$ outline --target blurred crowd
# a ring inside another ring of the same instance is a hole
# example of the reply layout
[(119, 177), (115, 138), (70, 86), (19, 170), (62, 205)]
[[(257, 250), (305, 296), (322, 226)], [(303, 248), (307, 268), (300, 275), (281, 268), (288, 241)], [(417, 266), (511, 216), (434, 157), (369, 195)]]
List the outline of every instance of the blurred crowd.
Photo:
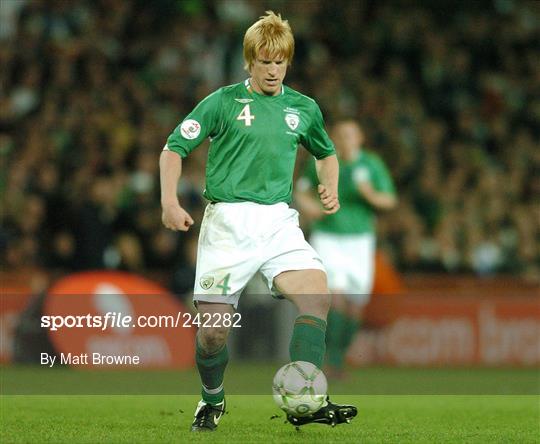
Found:
[[(538, 280), (540, 273), (540, 73), (538, 58), (540, 4), (515, 0), (437, 3), (404, 7), (393, 1), (317, 1), (91, 0), (85, 1), (5, 0), (0, 15), (0, 137), (2, 202), (0, 240), (3, 269), (33, 266), (64, 272), (102, 267), (134, 271), (155, 270), (169, 272), (176, 292), (187, 291), (192, 285), (197, 229), (179, 236), (162, 228), (159, 193), (158, 157), (168, 135), (197, 102), (218, 87), (243, 80), (242, 38), (246, 28), (267, 9), (274, 9), (290, 21), (296, 38), (296, 54), (285, 83), (317, 99), (329, 124), (343, 117), (356, 117), (365, 129), (369, 148), (379, 153), (390, 167), (400, 198), (399, 208), (379, 218), (379, 243), (401, 270), (471, 272), (483, 275), (506, 272)], [(186, 161), (179, 190), (182, 202), (199, 224), (202, 217), (206, 147), (200, 147)]]

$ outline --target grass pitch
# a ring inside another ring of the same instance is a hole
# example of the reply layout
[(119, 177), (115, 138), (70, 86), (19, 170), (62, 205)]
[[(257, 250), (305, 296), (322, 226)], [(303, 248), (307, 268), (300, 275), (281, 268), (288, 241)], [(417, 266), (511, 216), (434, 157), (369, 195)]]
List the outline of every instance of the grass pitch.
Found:
[(531, 396), (458, 396), (451, 395), (381, 396), (362, 396), (336, 397), (337, 402), (354, 402), (359, 408), (359, 416), (350, 424), (343, 424), (334, 428), (317, 424), (302, 426), (298, 432), (289, 424), (285, 424), (283, 414), (278, 418), (271, 419), (273, 415), (280, 414), (270, 397), (261, 395), (234, 395), (228, 397), (228, 411), (215, 433), (197, 434), (189, 432), (193, 411), (198, 400), (197, 396), (138, 395), (24, 396), (3, 396), (2, 401), (2, 429), (0, 441), (4, 443), (43, 442), (52, 443), (147, 443), (202, 442), (207, 443), (265, 442), (288, 443), (294, 442), (377, 443), (461, 442), (476, 443), (538, 443), (540, 435), (538, 412), (538, 398)]
[[(138, 385), (161, 378), (161, 385), (152, 388), (170, 389), (175, 393), (172, 382), (180, 373), (170, 373), (74, 372), (69, 369), (60, 369), (54, 373), (32, 368), (2, 368), (2, 396), (0, 400), (0, 443), (176, 443), (180, 442), (243, 443), (399, 443), (540, 443), (540, 407), (538, 393), (538, 373), (534, 370), (466, 370), (386, 369), (362, 369), (348, 382), (335, 387), (332, 398), (335, 402), (356, 404), (360, 415), (350, 424), (343, 424), (334, 428), (318, 424), (302, 426), (299, 431), (285, 421), (284, 415), (275, 405), (269, 394), (229, 394), (227, 410), (216, 433), (196, 434), (189, 432), (194, 410), (200, 396), (193, 394), (86, 394), (85, 387), (79, 387), (79, 393), (74, 392), (76, 380), (97, 383), (100, 379), (102, 391), (111, 390), (122, 380), (136, 379)], [(456, 383), (461, 380), (464, 387), (472, 387), (477, 380), (484, 379), (483, 393), (497, 393), (497, 386), (504, 394), (485, 394), (474, 392), (455, 394), (423, 394), (418, 391), (409, 391), (415, 394), (380, 394), (382, 386), (397, 387), (405, 381), (427, 381), (439, 388), (454, 389), (454, 384), (438, 385), (453, 378)], [(275, 370), (275, 366), (231, 366), (228, 375), (241, 375), (241, 379), (266, 380)], [(48, 392), (36, 382), (47, 380), (47, 385), (71, 378), (73, 386), (62, 391), (53, 386), (49, 391), (56, 394), (34, 394)], [(372, 392), (360, 390), (357, 384), (362, 375), (380, 388)], [(185, 373), (184, 378), (192, 393), (198, 392), (197, 374)], [(23, 391), (23, 384), (27, 387), (31, 378), (37, 383), (31, 390)], [(501, 389), (501, 381), (514, 381)]]

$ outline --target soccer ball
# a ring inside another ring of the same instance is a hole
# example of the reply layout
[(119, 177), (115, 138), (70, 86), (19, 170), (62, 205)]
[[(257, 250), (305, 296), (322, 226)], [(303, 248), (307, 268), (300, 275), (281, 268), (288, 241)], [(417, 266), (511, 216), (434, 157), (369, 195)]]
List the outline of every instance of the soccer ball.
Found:
[(307, 416), (319, 410), (325, 403), (327, 392), (327, 381), (323, 372), (313, 364), (305, 361), (295, 361), (285, 365), (278, 370), (273, 380), (273, 396), (277, 405), (288, 414), (299, 417)]

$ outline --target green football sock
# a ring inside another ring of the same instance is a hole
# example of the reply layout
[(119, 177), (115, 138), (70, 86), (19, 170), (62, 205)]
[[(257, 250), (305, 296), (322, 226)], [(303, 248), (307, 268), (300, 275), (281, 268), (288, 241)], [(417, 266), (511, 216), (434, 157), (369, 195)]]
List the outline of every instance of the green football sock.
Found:
[(212, 404), (217, 404), (224, 400), (224, 395), (223, 382), (225, 369), (228, 362), (228, 352), (226, 343), (219, 351), (210, 355), (204, 351), (196, 340), (196, 361), (202, 384), (202, 399), (206, 402)]
[(330, 310), (328, 317), (328, 324), (326, 337), (327, 353), (327, 361), (330, 366), (338, 368), (343, 367), (345, 354), (346, 350), (343, 344), (343, 339), (347, 325), (347, 317), (341, 312), (334, 310)]
[(326, 349), (325, 341), (326, 321), (318, 317), (307, 315), (301, 315), (296, 318), (289, 348), (291, 361), (306, 361), (311, 363), (321, 369)]

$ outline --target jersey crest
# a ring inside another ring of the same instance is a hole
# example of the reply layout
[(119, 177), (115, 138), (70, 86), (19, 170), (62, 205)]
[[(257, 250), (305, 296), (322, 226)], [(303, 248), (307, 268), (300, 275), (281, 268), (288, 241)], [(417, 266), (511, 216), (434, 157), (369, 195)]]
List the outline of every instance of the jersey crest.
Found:
[(206, 275), (207, 276), (202, 276), (200, 279), (200, 284), (203, 289), (206, 290), (210, 289), (214, 283), (214, 278), (215, 277)]
[(298, 115), (289, 113), (285, 115), (285, 121), (291, 130), (295, 130), (298, 126), (300, 121)]

